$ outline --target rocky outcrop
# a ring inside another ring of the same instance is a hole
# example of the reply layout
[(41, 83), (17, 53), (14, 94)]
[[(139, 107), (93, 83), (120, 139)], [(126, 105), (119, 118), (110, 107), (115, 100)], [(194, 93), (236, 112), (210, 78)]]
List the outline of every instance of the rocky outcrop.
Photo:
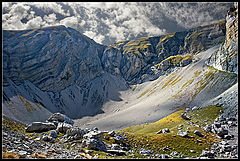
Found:
[(73, 120), (68, 117), (67, 116), (60, 113), (56, 113), (52, 114), (48, 120), (48, 121), (52, 122), (57, 121), (58, 122), (62, 122), (73, 125), (74, 124)]
[[(118, 90), (122, 90), (127, 88), (125, 81), (121, 77), (115, 76), (105, 72), (102, 67), (101, 59), (103, 52), (106, 47), (95, 42), (72, 28), (67, 28), (63, 26), (55, 26), (37, 29), (18, 31), (3, 31), (3, 84), (4, 98), (3, 102), (4, 106), (4, 114), (14, 113), (10, 106), (16, 106), (17, 112), (22, 113), (22, 109), (26, 108), (30, 113), (16, 119), (28, 123), (34, 121), (36, 117), (34, 108), (40, 108), (45, 109), (51, 113), (61, 112), (72, 118), (79, 118), (88, 115), (92, 115), (103, 112), (100, 109), (104, 102), (110, 99), (118, 100), (117, 94)], [(39, 115), (42, 116), (43, 111), (39, 109)], [(45, 118), (39, 119), (36, 121), (43, 121)], [(23, 119), (29, 116), (30, 120)], [(6, 109), (10, 112), (5, 113)]]
[(217, 69), (224, 71), (230, 72), (238, 74), (238, 8), (237, 3), (233, 6), (235, 7), (230, 8), (226, 17), (226, 37), (224, 43), (220, 46), (219, 50), (214, 53), (209, 59), (206, 63), (209, 65), (210, 65)]
[[(3, 31), (3, 85), (4, 97), (3, 101), (4, 107), (3, 114), (6, 110), (10, 113), (14, 113), (10, 106), (16, 106), (18, 113), (23, 113), (22, 109), (26, 108), (29, 113), (15, 119), (27, 123), (34, 121), (33, 113), (38, 113), (33, 109), (40, 108), (45, 109), (51, 113), (60, 112), (71, 118), (77, 119), (82, 117), (95, 115), (103, 112), (101, 109), (104, 103), (110, 100), (122, 100), (119, 96), (119, 91), (126, 90), (129, 85), (156, 79), (161, 75), (173, 72), (176, 68), (183, 67), (194, 61), (194, 55), (215, 45), (220, 43), (225, 36), (225, 25), (223, 21), (215, 24), (200, 27), (186, 31), (173, 33), (155, 37), (146, 37), (135, 40), (118, 42), (107, 47), (96, 43), (92, 40), (73, 29), (62, 26), (56, 26), (38, 29), (18, 31)], [(30, 120), (22, 120), (26, 117), (31, 118)]]
[(28, 125), (27, 129), (26, 127), (26, 132), (43, 132), (48, 131), (54, 129), (56, 129), (56, 125), (53, 123), (36, 122), (35, 122), (31, 123), (33, 124)]
[[(196, 54), (220, 43), (224, 40), (225, 34), (225, 22), (221, 20), (221, 22), (210, 25), (200, 27), (186, 31), (173, 33), (156, 37), (146, 37), (135, 40), (118, 42), (108, 46), (104, 52), (102, 57), (103, 69), (114, 75), (120, 75), (130, 84), (142, 83), (142, 82), (155, 79), (164, 74), (169, 70), (176, 67), (182, 67), (187, 65), (192, 62), (192, 55)], [(177, 60), (180, 58), (181, 56), (181, 60)]]

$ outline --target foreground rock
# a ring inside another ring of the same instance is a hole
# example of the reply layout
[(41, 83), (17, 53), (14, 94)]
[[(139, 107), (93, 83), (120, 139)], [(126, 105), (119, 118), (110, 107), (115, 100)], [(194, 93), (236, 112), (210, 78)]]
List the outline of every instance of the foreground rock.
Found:
[(89, 149), (95, 150), (106, 151), (106, 145), (102, 142), (103, 134), (100, 132), (98, 132), (92, 131), (84, 135), (83, 136), (83, 140), (82, 142), (83, 146)]
[(55, 124), (53, 123), (36, 122), (35, 122), (31, 123), (31, 124), (27, 126), (26, 131), (27, 132), (44, 132), (55, 129), (57, 128)]

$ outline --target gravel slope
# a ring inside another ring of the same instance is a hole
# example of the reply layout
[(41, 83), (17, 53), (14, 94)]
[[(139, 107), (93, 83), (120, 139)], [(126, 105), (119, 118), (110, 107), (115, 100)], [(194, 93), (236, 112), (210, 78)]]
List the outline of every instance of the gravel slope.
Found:
[[(144, 83), (126, 91), (121, 91), (120, 94), (122, 101), (111, 101), (105, 104), (102, 109), (105, 113), (97, 115), (93, 117), (84, 117), (80, 119), (75, 120), (75, 126), (79, 126), (85, 128), (90, 128), (97, 127), (101, 130), (115, 130), (138, 124), (145, 123), (154, 122), (168, 115), (185, 106), (191, 102), (199, 102), (196, 100), (201, 100), (201, 104), (217, 96), (223, 92), (226, 88), (230, 88), (233, 84), (227, 85), (226, 84), (224, 89), (219, 89), (213, 94), (208, 94), (207, 90), (202, 90), (200, 96), (193, 98), (190, 92), (194, 91), (194, 85), (186, 86), (185, 88), (181, 88), (183, 84), (190, 80), (194, 75), (195, 71), (207, 70), (207, 67), (204, 62), (219, 46), (216, 46), (202, 53), (198, 54), (199, 60), (185, 67), (181, 68), (177, 71), (172, 73), (172, 74), (159, 77), (157, 80)], [(164, 84), (172, 78), (179, 78), (174, 85), (169, 85), (164, 88)], [(172, 97), (181, 91), (185, 92), (181, 97)], [(214, 84), (214, 79), (209, 82)], [(151, 94), (150, 90), (155, 91)], [(219, 88), (219, 85), (214, 88)], [(207, 89), (211, 87), (206, 86)], [(142, 94), (144, 91), (146, 94)], [(221, 83), (223, 86), (224, 82)]]

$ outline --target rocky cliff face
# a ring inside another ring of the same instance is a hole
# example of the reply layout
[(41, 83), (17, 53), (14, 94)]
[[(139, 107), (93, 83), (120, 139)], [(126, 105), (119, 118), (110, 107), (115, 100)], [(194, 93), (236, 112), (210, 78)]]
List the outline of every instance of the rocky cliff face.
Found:
[(207, 62), (207, 64), (212, 66), (220, 70), (221, 70), (238, 74), (238, 9), (237, 2), (234, 7), (229, 10), (227, 15), (226, 18), (226, 38), (224, 42), (220, 47), (218, 51), (217, 51), (211, 56)]
[(195, 58), (194, 55), (224, 41), (225, 33), (225, 22), (221, 20), (221, 22), (210, 25), (205, 26), (182, 32), (178, 32), (165, 35), (157, 37), (146, 37), (135, 40), (119, 42), (113, 44), (109, 46), (106, 49), (103, 54), (102, 61), (104, 70), (108, 71), (114, 75), (120, 75), (130, 84), (142, 83), (142, 82), (155, 79), (167, 72), (171, 72), (173, 68), (181, 66), (185, 66), (192, 62)]
[[(146, 37), (135, 40), (125, 41), (115, 43), (107, 47), (96, 43), (91, 39), (83, 35), (74, 29), (61, 26), (56, 26), (38, 29), (18, 31), (3, 31), (3, 89), (4, 93), (3, 106), (3, 111), (7, 114), (11, 114), (18, 110), (24, 110), (19, 113), (37, 114), (36, 109), (45, 108), (49, 113), (61, 112), (72, 118), (80, 118), (87, 115), (94, 115), (102, 112), (101, 108), (104, 103), (110, 100), (122, 100), (119, 96), (119, 91), (128, 89), (128, 85), (140, 83), (158, 78), (161, 75), (172, 72), (177, 68), (185, 66), (193, 61), (197, 60), (197, 54), (222, 42), (225, 37), (225, 22), (223, 21), (214, 24), (200, 27), (182, 32), (173, 33), (156, 37)], [(27, 115), (19, 115), (16, 119), (20, 120)], [(12, 106), (16, 108), (15, 111)]]
[[(45, 108), (51, 112), (61, 112), (73, 118), (78, 118), (87, 115), (95, 114), (101, 112), (100, 108), (105, 101), (109, 99), (119, 99), (117, 95), (117, 91), (127, 88), (123, 79), (104, 72), (101, 62), (101, 57), (105, 48), (105, 46), (96, 43), (92, 40), (73, 29), (62, 26), (55, 26), (46, 28), (20, 31), (3, 31), (3, 87), (4, 95), (3, 99), (4, 111), (8, 114), (15, 113), (11, 106), (16, 106), (17, 110), (21, 110), (26, 109), (20, 113), (27, 113), (32, 116), (40, 108)], [(19, 115), (17, 119), (22, 119), (23, 115)], [(114, 87), (116, 91), (110, 89)]]

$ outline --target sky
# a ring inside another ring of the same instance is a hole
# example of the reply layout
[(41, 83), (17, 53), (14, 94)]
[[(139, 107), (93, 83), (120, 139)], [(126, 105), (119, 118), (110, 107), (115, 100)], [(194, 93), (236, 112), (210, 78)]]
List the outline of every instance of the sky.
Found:
[(2, 2), (2, 28), (5, 30), (17, 30), (30, 29), (58, 25), (64, 25), (67, 27), (71, 27), (77, 30), (101, 44), (108, 45), (118, 41), (122, 41), (134, 39), (147, 36), (157, 36), (169, 33), (180, 31), (216, 22), (225, 18), (228, 10), (233, 4), (233, 2), (226, 3), (220, 2), (169, 2), (16, 2)]

